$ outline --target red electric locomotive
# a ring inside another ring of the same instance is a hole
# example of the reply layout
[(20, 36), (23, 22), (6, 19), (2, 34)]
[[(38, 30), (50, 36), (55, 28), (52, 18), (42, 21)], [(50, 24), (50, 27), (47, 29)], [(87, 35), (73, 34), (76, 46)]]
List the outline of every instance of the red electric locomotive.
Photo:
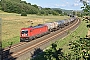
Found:
[(47, 33), (48, 33), (48, 27), (45, 25), (41, 25), (37, 26), (25, 28), (22, 28), (20, 34), (21, 34), (20, 38), (20, 42), (25, 41), (29, 41), (33, 39), (41, 36)]

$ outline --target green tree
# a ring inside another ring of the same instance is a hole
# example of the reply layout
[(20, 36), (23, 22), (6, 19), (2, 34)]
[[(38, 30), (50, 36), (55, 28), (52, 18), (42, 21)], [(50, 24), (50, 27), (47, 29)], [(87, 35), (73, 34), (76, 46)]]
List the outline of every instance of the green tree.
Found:
[(29, 5), (31, 5), (31, 3), (26, 3)]
[[(90, 11), (90, 3), (89, 3), (85, 0), (80, 0), (83, 4), (85, 6), (81, 7), (83, 10), (85, 14), (85, 15), (89, 15)], [(89, 1), (90, 0), (88, 0), (88, 1)]]
[(60, 14), (62, 14), (62, 11), (60, 10), (53, 10), (59, 13)]
[(35, 6), (33, 7), (37, 8), (39, 7), (35, 4), (31, 6)]
[(37, 14), (38, 13), (38, 9), (34, 7), (29, 4), (26, 3), (26, 1), (17, 2), (9, 0), (3, 0), (2, 3), (1, 7), (2, 5), (2, 10), (8, 12), (18, 13), (21, 14), (22, 12), (26, 12), (28, 14)]
[(57, 49), (57, 44), (53, 43), (52, 42), (51, 48), (47, 50), (46, 51), (46, 55), (45, 55), (47, 59), (48, 60), (48, 59), (51, 60), (55, 60), (53, 59), (58, 60), (63, 60), (64, 59), (64, 55), (63, 52), (61, 52), (62, 49), (61, 48)]
[(22, 12), (21, 15), (22, 16), (27, 16), (27, 13), (26, 12)]
[(90, 57), (89, 51), (90, 49), (90, 40), (82, 38), (81, 37), (79, 41), (75, 41), (70, 43), (70, 50), (73, 52), (71, 54), (72, 58), (70, 59), (79, 60), (88, 60)]
[(26, 1), (16, 0), (15, 1), (11, 0), (2, 0), (1, 3), (1, 9), (6, 12), (13, 13), (11, 12), (15, 13), (22, 14), (22, 12), (25, 12), (27, 14), (32, 14), (45, 15), (49, 15), (50, 14), (55, 15), (59, 15), (59, 14), (63, 12), (59, 10), (55, 10), (57, 11), (50, 9), (52, 8), (46, 8), (38, 7), (36, 4), (32, 5), (30, 4), (32, 3), (27, 3)]
[(71, 12), (74, 14), (72, 15), (76, 15), (76, 12), (75, 11)]

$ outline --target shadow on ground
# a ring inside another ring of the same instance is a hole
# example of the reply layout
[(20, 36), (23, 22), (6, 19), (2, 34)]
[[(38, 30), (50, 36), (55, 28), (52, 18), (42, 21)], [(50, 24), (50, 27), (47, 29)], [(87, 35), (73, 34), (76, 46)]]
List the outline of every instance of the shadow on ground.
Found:
[(44, 52), (43, 50), (39, 48), (35, 49), (34, 53), (32, 54), (31, 55), (31, 59), (29, 60), (52, 60), (52, 58), (56, 59), (57, 60), (62, 60), (64, 58), (62, 50), (62, 48), (57, 49), (57, 47), (56, 49), (57, 45), (53, 43), (50, 49), (46, 49)]
[(2, 49), (2, 60), (16, 60), (18, 58), (14, 57), (13, 57), (10, 55), (14, 53), (9, 51), (11, 50), (9, 49), (12, 47), (8, 47), (10, 48), (8, 49), (4, 51), (4, 49)]

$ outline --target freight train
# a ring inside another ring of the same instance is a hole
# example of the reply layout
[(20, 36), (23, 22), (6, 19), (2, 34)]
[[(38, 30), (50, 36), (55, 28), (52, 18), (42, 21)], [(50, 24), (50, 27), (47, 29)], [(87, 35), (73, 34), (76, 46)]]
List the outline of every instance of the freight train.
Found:
[(20, 42), (26, 41), (30, 41), (35, 39), (44, 35), (49, 34), (54, 31), (56, 31), (60, 29), (65, 27), (66, 26), (67, 26), (72, 23), (76, 20), (76, 17), (72, 16), (74, 17), (72, 17), (68, 19), (55, 21), (56, 22), (51, 22), (43, 24), (39, 24), (36, 26), (31, 26), (27, 28), (21, 28), (20, 35)]

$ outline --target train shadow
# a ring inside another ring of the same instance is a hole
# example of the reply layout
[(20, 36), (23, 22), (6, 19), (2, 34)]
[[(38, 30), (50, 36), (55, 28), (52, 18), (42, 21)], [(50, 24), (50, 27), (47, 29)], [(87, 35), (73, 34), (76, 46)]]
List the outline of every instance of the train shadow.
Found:
[[(42, 49), (38, 48), (36, 49), (35, 47), (35, 50), (32, 54), (30, 51), (31, 56), (31, 60), (32, 60), (38, 56), (39, 54), (44, 53)], [(43, 55), (43, 57), (44, 57), (44, 56)]]
[[(47, 60), (46, 54), (48, 56), (49, 51), (48, 53), (43, 51), (42, 49), (38, 48), (36, 49), (35, 50), (33, 54), (31, 52), (31, 59), (29, 60)], [(47, 58), (50, 60), (51, 60), (51, 58)]]
[(14, 53), (12, 52), (10, 52), (10, 46), (9, 49), (6, 50), (2, 49), (2, 60), (16, 60), (17, 58), (18, 57), (14, 57), (10, 55)]

